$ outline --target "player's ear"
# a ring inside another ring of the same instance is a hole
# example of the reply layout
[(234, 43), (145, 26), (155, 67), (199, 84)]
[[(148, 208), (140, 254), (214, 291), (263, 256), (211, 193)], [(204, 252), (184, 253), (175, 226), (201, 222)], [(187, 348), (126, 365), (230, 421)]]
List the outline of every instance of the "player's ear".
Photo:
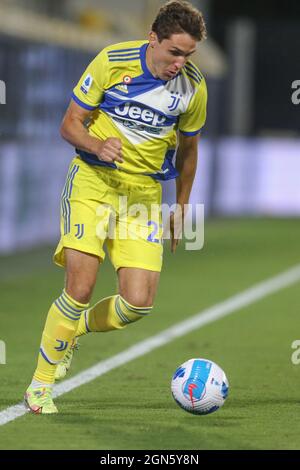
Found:
[(149, 36), (149, 42), (151, 48), (155, 47), (156, 43), (157, 45), (158, 39), (157, 35), (154, 31), (150, 31)]

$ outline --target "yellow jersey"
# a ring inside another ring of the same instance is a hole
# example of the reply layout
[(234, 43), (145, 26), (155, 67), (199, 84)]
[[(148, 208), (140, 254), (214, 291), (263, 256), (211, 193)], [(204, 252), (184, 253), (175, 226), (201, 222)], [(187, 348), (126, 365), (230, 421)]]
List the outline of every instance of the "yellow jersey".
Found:
[(190, 60), (173, 79), (167, 81), (153, 76), (146, 65), (146, 52), (149, 42), (144, 40), (125, 42), (109, 46), (103, 49), (88, 66), (73, 91), (72, 97), (74, 101), (85, 109), (93, 111), (88, 127), (89, 134), (102, 140), (112, 137), (118, 137), (122, 143), (123, 164), (102, 162), (93, 154), (79, 150), (76, 151), (84, 161), (92, 165), (105, 166), (124, 171), (128, 173), (148, 175), (159, 180), (171, 179), (179, 175), (173, 165), (178, 131), (187, 135), (197, 135), (204, 125), (206, 117), (207, 91), (205, 80), (197, 67)]

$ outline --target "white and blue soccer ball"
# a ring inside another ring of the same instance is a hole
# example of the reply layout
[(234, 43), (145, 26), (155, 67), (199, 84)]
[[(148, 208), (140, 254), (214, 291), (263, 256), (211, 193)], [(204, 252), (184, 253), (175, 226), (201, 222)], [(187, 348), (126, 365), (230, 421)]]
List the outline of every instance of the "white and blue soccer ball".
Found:
[(229, 385), (227, 378), (223, 370), (215, 363), (209, 360), (201, 358), (197, 358), (188, 360), (177, 368), (172, 379), (171, 385), (171, 389), (173, 397), (179, 406), (183, 409), (194, 414), (203, 415), (215, 412), (223, 405), (228, 395)]

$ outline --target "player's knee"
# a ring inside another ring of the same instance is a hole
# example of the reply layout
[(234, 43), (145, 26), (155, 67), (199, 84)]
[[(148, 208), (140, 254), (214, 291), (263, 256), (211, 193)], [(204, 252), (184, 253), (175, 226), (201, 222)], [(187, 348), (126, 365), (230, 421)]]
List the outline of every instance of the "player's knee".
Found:
[(89, 303), (90, 299), (92, 295), (93, 288), (94, 287), (87, 284), (81, 284), (79, 285), (71, 282), (67, 282), (66, 285), (66, 292), (76, 301), (83, 304), (88, 303)]
[(148, 293), (141, 292), (134, 291), (136, 292), (124, 292), (120, 293), (121, 296), (124, 301), (133, 306), (137, 308), (143, 308), (152, 307), (153, 303), (153, 299), (151, 297)]
[(65, 287), (68, 294), (75, 300), (80, 303), (89, 303), (97, 277), (99, 262), (98, 258), (92, 255), (71, 249), (65, 248), (66, 266), (66, 285)]
[(116, 310), (123, 328), (127, 324), (135, 322), (147, 316), (151, 313), (153, 307), (148, 305), (142, 306), (134, 304), (134, 305), (125, 300), (120, 294), (116, 301)]

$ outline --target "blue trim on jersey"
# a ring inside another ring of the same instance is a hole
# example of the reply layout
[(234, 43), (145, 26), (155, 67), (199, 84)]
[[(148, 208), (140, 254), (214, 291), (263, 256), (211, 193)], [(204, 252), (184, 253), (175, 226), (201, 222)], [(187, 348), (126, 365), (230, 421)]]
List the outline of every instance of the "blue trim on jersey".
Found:
[[(176, 178), (180, 175), (175, 168), (172, 161), (176, 150), (168, 150), (166, 153), (161, 172), (153, 173), (155, 174), (146, 173), (142, 173), (142, 175), (151, 177), (156, 180), (168, 180)], [(117, 169), (116, 165), (112, 163), (104, 162), (99, 160), (96, 155), (80, 150), (76, 149), (77, 154), (80, 156), (83, 161), (91, 165), (109, 167), (113, 169)]]
[(130, 52), (132, 53), (118, 54), (112, 55), (108, 55), (109, 59), (117, 58), (118, 57), (123, 58), (135, 56), (133, 57), (140, 57), (140, 53), (138, 52)]
[(115, 55), (108, 54), (108, 55), (110, 59), (112, 58), (121, 57), (126, 58), (124, 57), (138, 56), (139, 58), (140, 54), (139, 51), (135, 51), (137, 52), (130, 52), (122, 54), (113, 54)]
[(184, 134), (182, 135), (190, 136), (194, 136), (200, 133), (201, 133), (202, 128), (199, 129), (199, 130), (191, 132), (183, 131), (179, 129), (180, 133)]
[(200, 84), (201, 82), (202, 81), (198, 78), (197, 77), (194, 73), (187, 70), (186, 71), (187, 76), (191, 78), (195, 81), (196, 81), (197, 84)]
[(116, 50), (108, 51), (108, 54), (120, 53), (130, 51), (139, 51), (140, 49), (140, 47), (132, 47), (134, 48), (120, 49)]
[(123, 97), (132, 98), (150, 91), (152, 91), (157, 88), (162, 87), (162, 84), (159, 82), (147, 79), (145, 79), (144, 75), (140, 75), (140, 76), (133, 78), (131, 82), (127, 87), (127, 92), (122, 91), (122, 90), (117, 88), (117, 86), (124, 85), (124, 82), (120, 82), (115, 85), (108, 90), (107, 89), (108, 95), (110, 91), (111, 91)]
[(138, 60), (140, 57), (140, 49), (138, 46), (137, 48), (123, 49), (108, 52), (108, 56), (109, 62), (113, 62), (118, 61), (122, 62), (123, 61), (127, 61)]
[(144, 77), (150, 79), (151, 79), (156, 82), (158, 82), (162, 85), (165, 85), (167, 82), (167, 80), (162, 80), (158, 77), (154, 77), (150, 70), (149, 69), (146, 63), (146, 54), (147, 48), (149, 44), (147, 43), (146, 43), (140, 47), (140, 57), (142, 68), (144, 72)]
[(111, 58), (109, 58), (109, 62), (120, 61), (120, 62), (127, 61), (139, 60), (140, 56), (135, 54), (134, 56), (127, 56), (129, 57), (123, 56), (114, 56)]
[(96, 155), (91, 153), (86, 152), (78, 149), (76, 149), (77, 154), (80, 156), (83, 161), (91, 165), (100, 166), (111, 167), (109, 168), (117, 169), (117, 166), (113, 163), (102, 161), (100, 161)]
[(203, 75), (201, 73), (193, 63), (189, 62), (187, 62), (185, 66), (186, 67), (190, 67), (190, 69), (192, 69), (197, 76), (199, 76), (200, 81), (201, 80), (203, 79)]
[(140, 47), (140, 57), (142, 68), (144, 72), (144, 77), (153, 81), (158, 82), (162, 85), (164, 85), (169, 82), (176, 79), (181, 73), (176, 74), (172, 79), (168, 80), (163, 80), (158, 77), (154, 77), (150, 70), (149, 69), (146, 62), (146, 54), (147, 48), (149, 45), (149, 43), (146, 43)]
[(195, 74), (199, 79), (201, 81), (203, 77), (196, 67), (192, 64), (189, 62), (188, 61), (185, 65), (185, 68), (189, 70)]
[(72, 95), (71, 95), (73, 100), (79, 105), (85, 109), (90, 110), (94, 110), (98, 108), (98, 104), (97, 106), (92, 106), (88, 105), (80, 100), (74, 93), (73, 91)]
[(173, 149), (167, 151), (165, 157), (162, 167), (161, 172), (153, 173), (155, 174), (150, 174), (148, 173), (147, 175), (152, 177), (153, 179), (158, 180), (164, 181), (176, 178), (179, 176), (179, 173), (173, 164), (173, 158), (175, 154), (175, 150)]

